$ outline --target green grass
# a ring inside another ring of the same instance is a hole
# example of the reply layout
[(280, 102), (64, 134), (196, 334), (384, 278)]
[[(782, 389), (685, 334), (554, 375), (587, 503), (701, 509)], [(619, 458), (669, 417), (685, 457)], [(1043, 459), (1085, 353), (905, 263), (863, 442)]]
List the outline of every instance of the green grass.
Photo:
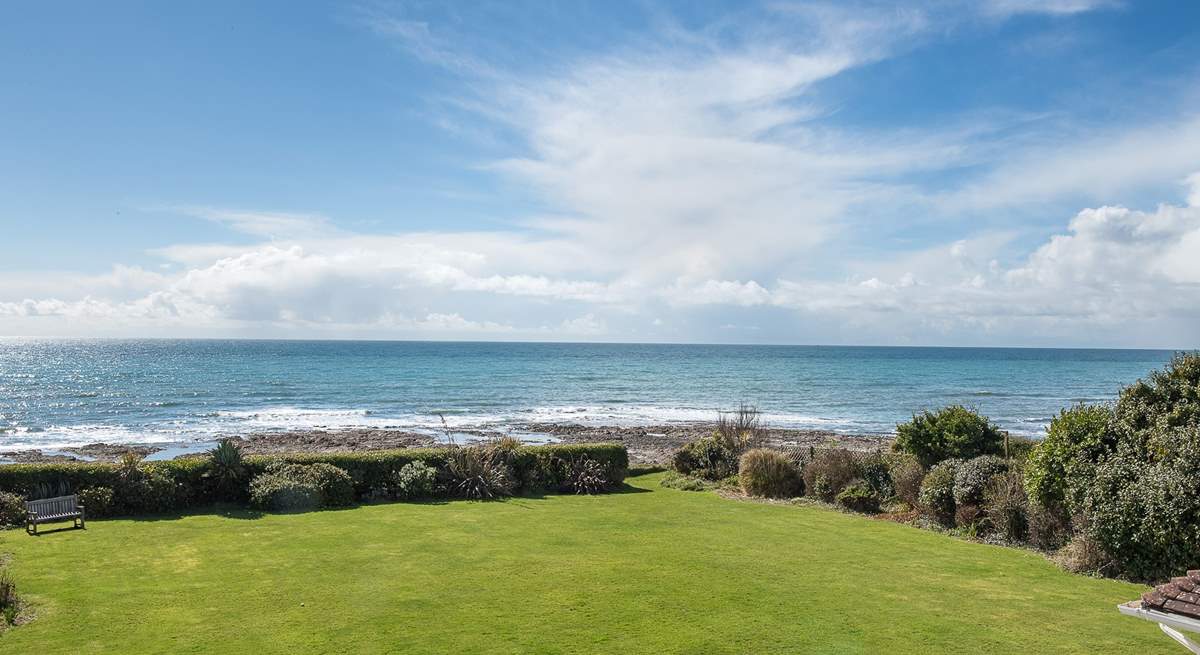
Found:
[(1067, 574), (1033, 553), (960, 541), (935, 533), (818, 508), (751, 503), (658, 487), (659, 474), (630, 479), (631, 492), (597, 497), (554, 496), (489, 503), (393, 504), (305, 514), (251, 518), (214, 515), (89, 522), (89, 530), (52, 533), (35, 539), (13, 531), (0, 534), (0, 551), (11, 551), (19, 588), (39, 605), (40, 619), (0, 636), (0, 653), (172, 652), (657, 653), (1085, 653), (1154, 653), (1172, 647), (1153, 625), (1118, 615), (1114, 606), (1144, 591), (1134, 585)]

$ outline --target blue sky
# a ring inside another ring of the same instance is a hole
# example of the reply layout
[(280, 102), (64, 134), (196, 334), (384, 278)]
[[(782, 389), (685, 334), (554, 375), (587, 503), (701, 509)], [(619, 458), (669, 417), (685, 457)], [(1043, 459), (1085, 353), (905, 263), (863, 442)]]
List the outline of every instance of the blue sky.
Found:
[(5, 7), (0, 25), (0, 229), (0, 334), (51, 336), (205, 336), (1195, 347), (1200, 337), (1200, 127), (1200, 3), (994, 0), (982, 2), (852, 3), (382, 3), (24, 4)]

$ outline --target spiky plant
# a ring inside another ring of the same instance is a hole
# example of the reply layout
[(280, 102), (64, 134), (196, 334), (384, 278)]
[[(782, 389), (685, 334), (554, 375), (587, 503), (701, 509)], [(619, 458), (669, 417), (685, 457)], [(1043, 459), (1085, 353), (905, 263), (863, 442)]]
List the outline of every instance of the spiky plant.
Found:
[(121, 455), (118, 465), (118, 472), (119, 476), (125, 479), (132, 479), (138, 477), (140, 472), (141, 456), (131, 451), (127, 451)]
[(589, 495), (601, 493), (607, 490), (611, 484), (601, 463), (589, 457), (583, 456), (570, 461), (568, 465), (568, 474), (565, 487), (577, 494), (585, 494)]
[(482, 500), (511, 494), (514, 486), (512, 474), (505, 451), (490, 445), (482, 444), (466, 447), (452, 447), (447, 460), (447, 470), (450, 478), (448, 486), (453, 494), (469, 499)]
[(20, 609), (20, 599), (17, 593), (15, 583), (8, 571), (0, 561), (0, 629), (6, 625), (11, 626), (15, 624), (17, 615)]
[(208, 451), (209, 461), (209, 467), (205, 475), (210, 478), (221, 495), (227, 497), (240, 495), (240, 491), (247, 476), (247, 471), (241, 449), (232, 439), (222, 439), (216, 447)]

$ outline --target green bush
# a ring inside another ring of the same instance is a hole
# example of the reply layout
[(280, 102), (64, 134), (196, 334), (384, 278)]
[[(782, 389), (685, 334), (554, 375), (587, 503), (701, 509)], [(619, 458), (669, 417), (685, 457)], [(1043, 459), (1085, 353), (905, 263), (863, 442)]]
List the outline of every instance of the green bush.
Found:
[(826, 502), (832, 502), (836, 495), (834, 486), (826, 476), (819, 474), (814, 477), (811, 487), (806, 483), (805, 488), (809, 496), (817, 498)]
[(1016, 463), (1024, 463), (1031, 454), (1033, 450), (1040, 442), (1036, 439), (1014, 435), (1009, 435), (1007, 446), (1007, 457)]
[(860, 459), (863, 454), (845, 449), (819, 449), (812, 453), (810, 460), (803, 466), (802, 475), (804, 486), (808, 493), (828, 502), (833, 500), (850, 482), (861, 477)]
[(956, 507), (954, 499), (954, 485), (957, 467), (963, 460), (950, 459), (943, 461), (932, 467), (922, 482), (919, 493), (918, 504), (922, 511), (931, 518), (945, 525), (953, 525)]
[(891, 453), (885, 459), (894, 490), (894, 496), (905, 502), (912, 508), (917, 508), (919, 501), (919, 491), (926, 472), (916, 457), (908, 453)]
[(1086, 532), (1104, 552), (1113, 558), (1119, 571), (1135, 579), (1154, 580), (1166, 578), (1196, 566), (1200, 559), (1200, 455), (1200, 429), (1176, 428), (1154, 428), (1146, 437), (1148, 443), (1172, 443), (1171, 449), (1159, 461), (1147, 461), (1135, 445), (1122, 443), (1114, 454), (1096, 467), (1094, 477), (1083, 500), (1083, 514), (1087, 517)]
[(674, 471), (668, 471), (660, 481), (660, 486), (675, 489), (687, 491), (703, 491), (711, 489), (715, 487), (716, 483), (684, 475)]
[(889, 465), (885, 457), (879, 453), (870, 453), (859, 458), (858, 467), (860, 476), (868, 485), (876, 498), (881, 502), (894, 497), (895, 489)]
[(389, 489), (392, 497), (399, 500), (408, 500), (432, 497), (436, 493), (438, 473), (435, 468), (421, 461), (407, 463), (397, 471), (393, 473)]
[(294, 511), (306, 511), (318, 509), (322, 503), (322, 496), (319, 484), (305, 476), (293, 476), (279, 472), (271, 472), (261, 474), (253, 478), (250, 485), (250, 506), (262, 509), (287, 512)]
[(1148, 380), (1139, 380), (1121, 391), (1114, 412), (1113, 427), (1120, 441), (1137, 442), (1137, 450), (1148, 453), (1164, 453), (1172, 450), (1172, 436), (1177, 428), (1200, 429), (1200, 352), (1178, 353), (1162, 371), (1152, 371)]
[(894, 444), (896, 450), (913, 454), (927, 468), (948, 458), (968, 459), (987, 454), (1003, 454), (1004, 433), (986, 418), (962, 406), (953, 405), (934, 412), (926, 411), (897, 426), (897, 437)]
[(16, 585), (4, 562), (0, 560), (0, 634), (5, 627), (15, 625), (17, 616), (20, 611), (22, 602), (17, 592)]
[(318, 463), (303, 465), (279, 461), (267, 466), (265, 472), (253, 478), (250, 484), (250, 499), (252, 505), (259, 508), (283, 511), (295, 511), (350, 505), (355, 500), (352, 479), (346, 471), (327, 463)]
[(875, 513), (879, 511), (880, 505), (880, 498), (873, 486), (865, 480), (855, 480), (846, 486), (836, 497), (837, 504), (849, 510), (866, 513)]
[(113, 490), (107, 487), (101, 486), (97, 487), (89, 487), (79, 490), (78, 495), (80, 501), (83, 505), (87, 518), (100, 518), (112, 515), (114, 494)]
[(687, 443), (674, 453), (672, 463), (674, 470), (682, 474), (714, 481), (738, 474), (738, 451), (731, 449), (724, 439), (713, 436), (703, 438)]
[(167, 512), (187, 504), (185, 499), (187, 494), (184, 486), (173, 477), (167, 469), (155, 464), (140, 464), (135, 456), (127, 456), (119, 465), (113, 490), (118, 514), (150, 514)]
[(1045, 508), (1054, 509), (1062, 506), (1068, 513), (1078, 510), (1093, 475), (1095, 466), (1115, 449), (1116, 438), (1110, 427), (1114, 412), (1106, 406), (1080, 404), (1070, 409), (1064, 409), (1050, 422), (1045, 439), (1032, 449), (1025, 464), (1025, 487), (1031, 500)]
[[(210, 504), (223, 498), (210, 471), (211, 463), (208, 458), (185, 458), (169, 461), (149, 463), (128, 462), (125, 466), (108, 463), (17, 464), (0, 466), (0, 489), (26, 497), (43, 497), (67, 494), (86, 488), (105, 487), (113, 490), (112, 515), (137, 514), (149, 511), (174, 511)], [(445, 475), (450, 448), (431, 448), (343, 453), (302, 453), (279, 456), (244, 456), (245, 482), (263, 473), (270, 462), (281, 461), (298, 464), (327, 463), (347, 471), (352, 479), (355, 495), (360, 498), (370, 497), (372, 490), (387, 489), (395, 472), (412, 462), (423, 462)], [(552, 444), (537, 446), (523, 446), (511, 450), (507, 456), (514, 475), (515, 490), (523, 492), (561, 489), (570, 471), (565, 463), (586, 455), (600, 464), (611, 487), (623, 482), (628, 470), (628, 453), (624, 446), (617, 444)], [(169, 488), (162, 477), (170, 478), (175, 484)], [(147, 481), (141, 473), (150, 471), (152, 479)], [(156, 485), (167, 493), (156, 494), (153, 489)]]
[(1002, 458), (991, 455), (985, 455), (962, 462), (955, 468), (954, 499), (956, 505), (978, 505), (982, 503), (985, 489), (994, 477), (1007, 472), (1009, 468), (1008, 463)]
[(0, 529), (11, 527), (24, 526), (26, 522), (27, 517), (24, 500), (21, 496), (12, 493), (0, 492)]
[[(1105, 431), (1100, 428), (1103, 410), (1076, 410), (1062, 421), (1063, 438), (1045, 450), (1038, 475), (1032, 475), (1040, 497), (1053, 503), (1061, 492), (1062, 504), (1083, 518), (1072, 541), (1077, 550), (1101, 554), (1112, 561), (1105, 571), (1148, 580), (1166, 578), (1200, 562), (1200, 456), (1200, 353), (1177, 354), (1163, 371), (1157, 371), (1121, 391)], [(1056, 474), (1065, 481), (1055, 484)]]
[(762, 448), (747, 450), (742, 456), (739, 465), (739, 482), (743, 491), (749, 495), (773, 498), (786, 498), (798, 495), (801, 489), (801, 479), (795, 466), (786, 454), (778, 451)]

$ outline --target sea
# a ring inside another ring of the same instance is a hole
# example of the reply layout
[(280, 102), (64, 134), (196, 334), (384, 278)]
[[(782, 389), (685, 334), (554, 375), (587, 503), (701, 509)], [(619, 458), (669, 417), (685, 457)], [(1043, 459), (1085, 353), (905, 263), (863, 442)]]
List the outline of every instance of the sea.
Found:
[(315, 429), (389, 428), (440, 433), (443, 417), (451, 430), (520, 431), (526, 424), (547, 422), (623, 426), (653, 425), (711, 420), (743, 403), (757, 407), (768, 426), (818, 429), (857, 434), (888, 434), (914, 413), (955, 403), (975, 408), (1012, 433), (1040, 437), (1054, 414), (1074, 404), (1113, 401), (1120, 388), (1167, 364), (1173, 352), (1154, 350), (539, 343), (251, 340), (65, 340), (0, 338), (0, 450), (56, 449), (97, 442), (183, 446), (211, 443), (223, 436)]

